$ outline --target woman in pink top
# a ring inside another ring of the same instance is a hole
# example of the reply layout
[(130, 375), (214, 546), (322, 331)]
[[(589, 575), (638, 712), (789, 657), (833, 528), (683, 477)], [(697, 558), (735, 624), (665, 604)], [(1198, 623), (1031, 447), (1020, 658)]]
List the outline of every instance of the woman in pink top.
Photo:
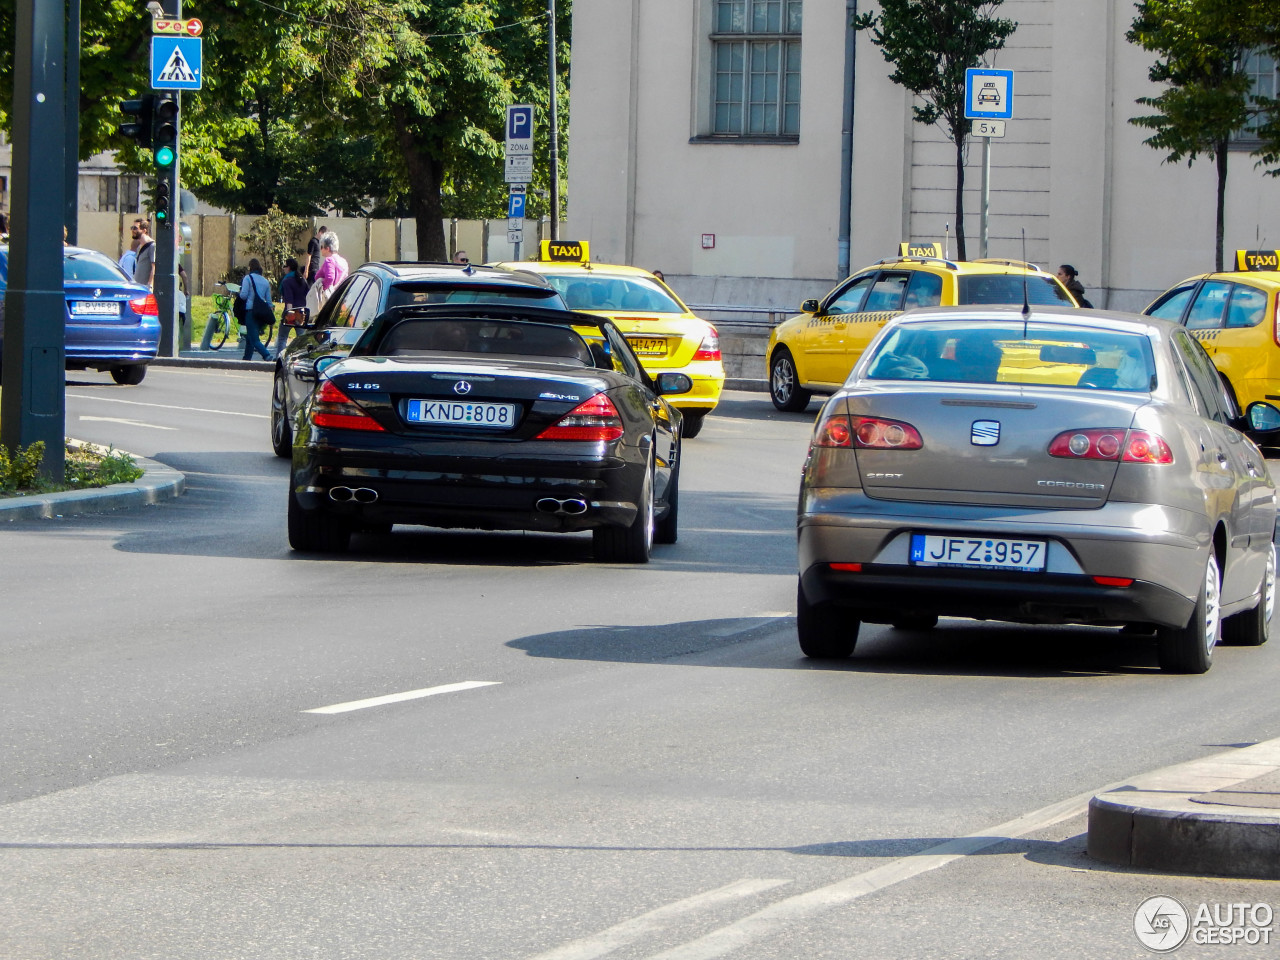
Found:
[(316, 274), (316, 281), (321, 284), (323, 296), (326, 298), (339, 283), (348, 275), (349, 269), (347, 261), (339, 255), (339, 241), (336, 233), (330, 232), (324, 236), (321, 242), (321, 249), (324, 259)]

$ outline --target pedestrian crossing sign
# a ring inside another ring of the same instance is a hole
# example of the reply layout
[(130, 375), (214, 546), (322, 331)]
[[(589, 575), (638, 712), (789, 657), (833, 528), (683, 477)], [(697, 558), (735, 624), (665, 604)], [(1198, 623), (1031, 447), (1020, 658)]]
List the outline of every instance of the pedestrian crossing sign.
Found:
[(151, 57), (151, 88), (158, 90), (191, 90), (200, 89), (202, 85), (202, 39), (198, 37), (168, 36), (152, 36)]

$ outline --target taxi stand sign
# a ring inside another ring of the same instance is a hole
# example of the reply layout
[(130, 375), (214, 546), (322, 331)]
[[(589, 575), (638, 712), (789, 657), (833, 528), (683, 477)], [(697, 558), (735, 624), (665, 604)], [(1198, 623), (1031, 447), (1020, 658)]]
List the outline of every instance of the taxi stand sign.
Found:
[(965, 74), (964, 116), (969, 119), (988, 120), (1006, 120), (1012, 118), (1012, 101), (1014, 89), (1014, 71), (982, 68), (967, 68)]
[(1280, 271), (1280, 250), (1242, 250), (1236, 250), (1236, 262), (1237, 270), (1243, 272)]

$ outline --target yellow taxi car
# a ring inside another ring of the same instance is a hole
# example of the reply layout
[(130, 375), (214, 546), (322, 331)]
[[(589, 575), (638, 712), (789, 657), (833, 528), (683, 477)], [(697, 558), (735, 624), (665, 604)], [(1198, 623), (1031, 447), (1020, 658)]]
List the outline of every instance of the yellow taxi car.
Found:
[(683, 372), (693, 380), (693, 390), (668, 399), (683, 414), (683, 436), (690, 439), (700, 433), (705, 416), (716, 407), (726, 379), (716, 327), (692, 313), (674, 292), (650, 272), (634, 267), (590, 262), (588, 241), (541, 241), (539, 260), (501, 263), (495, 266), (532, 272), (545, 278), (573, 310), (605, 316), (613, 320), (630, 344), (646, 372)]
[(814, 392), (832, 392), (840, 387), (869, 343), (889, 319), (912, 307), (977, 304), (1021, 304), (1025, 298), (1032, 305), (1078, 304), (1054, 275), (1023, 261), (992, 259), (956, 262), (939, 256), (903, 255), (896, 259), (884, 260), (852, 275), (820, 300), (807, 300), (801, 305), (802, 314), (783, 321), (772, 331), (766, 353), (771, 401), (780, 411), (804, 411)]
[(1207, 351), (1240, 409), (1245, 409), (1252, 401), (1280, 401), (1280, 317), (1276, 312), (1280, 294), (1280, 251), (1256, 251), (1240, 250), (1236, 251), (1237, 271), (1205, 274), (1185, 280), (1165, 292), (1144, 310), (1145, 314), (1183, 324)]

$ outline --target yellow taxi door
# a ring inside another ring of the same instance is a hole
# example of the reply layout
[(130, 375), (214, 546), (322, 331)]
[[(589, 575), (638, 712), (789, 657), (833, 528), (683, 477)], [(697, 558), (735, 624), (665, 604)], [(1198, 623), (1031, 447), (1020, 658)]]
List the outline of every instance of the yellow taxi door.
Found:
[(886, 271), (877, 278), (860, 310), (845, 335), (839, 376), (835, 382), (843, 382), (871, 341), (890, 318), (902, 312), (905, 294), (912, 274), (907, 272), (892, 272)]
[(826, 300), (810, 319), (806, 329), (804, 347), (805, 361), (804, 378), (807, 383), (842, 384), (848, 371), (844, 364), (845, 340), (851, 321), (855, 318), (877, 276), (875, 272), (854, 276)]
[(1212, 342), (1210, 353), (1216, 367), (1231, 385), (1235, 399), (1242, 407), (1253, 401), (1264, 399), (1264, 395), (1256, 395), (1252, 385), (1267, 379), (1268, 359), (1276, 348), (1270, 330), (1263, 326), (1267, 311), (1268, 296), (1265, 291), (1245, 282), (1233, 283), (1220, 332)]

